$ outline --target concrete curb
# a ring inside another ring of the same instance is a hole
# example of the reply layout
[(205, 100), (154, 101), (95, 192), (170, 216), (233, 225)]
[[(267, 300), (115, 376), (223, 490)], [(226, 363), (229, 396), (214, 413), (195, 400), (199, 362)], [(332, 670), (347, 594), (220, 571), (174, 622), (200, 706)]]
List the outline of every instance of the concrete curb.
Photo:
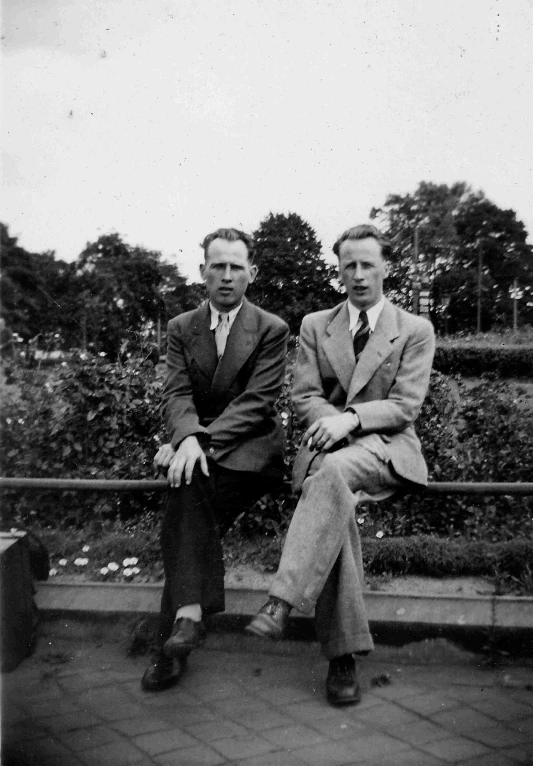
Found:
[[(423, 595), (406, 592), (393, 594), (370, 591), (364, 593), (369, 621), (378, 626), (382, 624), (402, 626), (408, 625), (447, 626), (460, 628), (525, 630), (531, 631), (533, 640), (533, 597), (495, 596)], [(41, 613), (54, 612), (75, 612), (109, 614), (158, 614), (163, 585), (150, 583), (107, 583), (89, 582), (72, 584), (66, 583), (40, 582), (36, 584), (36, 603)], [(267, 598), (267, 590), (231, 586), (226, 588), (226, 615), (230, 617), (249, 617), (259, 609)], [(299, 615), (300, 619), (309, 621), (311, 617)]]

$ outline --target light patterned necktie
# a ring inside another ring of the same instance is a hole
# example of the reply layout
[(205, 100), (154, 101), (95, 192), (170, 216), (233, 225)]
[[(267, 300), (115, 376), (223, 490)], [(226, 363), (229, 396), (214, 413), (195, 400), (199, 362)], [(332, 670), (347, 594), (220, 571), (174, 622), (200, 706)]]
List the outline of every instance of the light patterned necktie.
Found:
[(215, 330), (215, 337), (218, 359), (220, 360), (224, 353), (230, 329), (229, 324), (229, 313), (220, 312), (219, 315), (218, 324)]
[(359, 315), (359, 317), (361, 324), (354, 336), (353, 342), (356, 364), (357, 364), (370, 335), (370, 328), (366, 311), (362, 310)]

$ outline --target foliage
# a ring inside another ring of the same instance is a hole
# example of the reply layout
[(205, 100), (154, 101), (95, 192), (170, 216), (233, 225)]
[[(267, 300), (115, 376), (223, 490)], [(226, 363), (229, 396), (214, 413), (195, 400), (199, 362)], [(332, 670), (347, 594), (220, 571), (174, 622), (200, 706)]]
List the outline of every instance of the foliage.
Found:
[[(16, 368), (13, 382), (3, 393), (1, 458), (4, 476), (124, 478), (152, 478), (152, 459), (159, 439), (165, 439), (157, 414), (162, 380), (150, 360), (134, 356), (112, 365), (105, 357), (82, 355), (58, 368), (46, 372)], [(506, 383), (486, 379), (472, 388), (434, 372), (417, 428), (433, 481), (529, 481), (533, 455), (533, 412), (510, 394)], [(516, 497), (466, 496), (427, 496), (419, 494), (398, 496), (357, 510), (363, 535), (372, 537), (379, 531), (388, 537), (428, 533), (473, 539), (504, 540), (533, 535), (532, 499)], [(89, 514), (96, 519), (131, 518), (159, 507), (160, 498), (147, 495), (94, 495), (44, 492), (30, 495), (4, 492), (4, 526), (21, 526), (35, 518), (52, 523), (63, 521), (79, 526)], [(237, 522), (236, 531), (242, 535), (263, 534), (266, 547), (276, 551), (290, 521), (296, 503), (290, 485), (292, 463), (303, 432), (294, 418), (289, 399), (292, 371), (292, 358), (278, 408), (288, 436), (285, 479), (281, 492), (265, 496), (251, 511)]]
[[(371, 210), (371, 217), (376, 218), (393, 243), (393, 259), (388, 285), (390, 296), (406, 308), (411, 305), (411, 284), (415, 265), (421, 277), (428, 281), (431, 316), (438, 330), (455, 332), (476, 327), (478, 269), (480, 258), (482, 267), (482, 327), (486, 329), (497, 325), (510, 326), (513, 320), (513, 302), (510, 292), (516, 278), (521, 297), (519, 304), (520, 322), (527, 323), (533, 321), (533, 249), (527, 242), (527, 231), (513, 211), (500, 209), (480, 192), (474, 192), (465, 182), (450, 185), (421, 182), (413, 194), (390, 194), (382, 207)], [(418, 243), (418, 261), (415, 256), (415, 238)]]
[[(122, 363), (110, 363), (105, 357), (81, 353), (54, 371), (47, 373), (20, 368), (13, 373), (13, 383), (5, 388), (1, 419), (2, 441), (0, 450), (3, 475), (24, 477), (99, 478), (151, 478), (153, 457), (161, 429), (158, 407), (160, 394), (160, 381), (153, 363), (142, 356), (131, 357)], [(89, 507), (95, 516), (130, 516), (153, 507), (155, 500), (151, 496), (120, 494), (116, 497), (60, 492), (45, 492), (30, 496), (11, 493), (5, 508), (12, 506), (15, 520), (28, 513), (32, 517), (38, 514), (51, 521), (63, 519), (78, 523)]]
[(52, 253), (32, 254), (18, 246), (16, 238), (10, 237), (6, 226), (0, 223), (2, 282), (2, 317), (9, 332), (18, 334), (25, 342), (41, 349), (47, 348), (49, 337), (60, 337), (62, 348), (88, 347), (97, 353), (103, 351), (113, 359), (117, 357), (125, 340), (133, 342), (148, 331), (155, 341), (155, 325), (159, 319), (164, 330), (167, 321), (177, 314), (197, 306), (203, 298), (203, 291), (198, 284), (188, 285), (175, 266), (162, 260), (160, 253), (124, 243), (118, 234), (108, 234), (87, 245), (76, 261), (68, 264), (56, 259)]
[(282, 317), (288, 323), (292, 333), (298, 333), (302, 317), (310, 312), (331, 307), (340, 301), (341, 297), (334, 284), (338, 271), (332, 266), (328, 266), (321, 256), (322, 248), (312, 227), (295, 213), (275, 214), (270, 213), (253, 234), (256, 248), (255, 262), (258, 266), (258, 276), (248, 291), (248, 297), (258, 305)]
[(506, 378), (526, 377), (533, 378), (533, 346), (507, 346), (498, 348), (493, 346), (476, 346), (469, 344), (437, 345), (434, 361), (434, 369), (446, 374), (478, 377), (488, 372), (495, 377)]

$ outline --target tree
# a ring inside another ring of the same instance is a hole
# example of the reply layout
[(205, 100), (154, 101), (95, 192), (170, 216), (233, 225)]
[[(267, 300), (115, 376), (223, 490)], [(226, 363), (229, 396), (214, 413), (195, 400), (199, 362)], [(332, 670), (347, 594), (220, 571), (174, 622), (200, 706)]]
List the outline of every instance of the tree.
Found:
[(292, 333), (297, 333), (303, 316), (310, 312), (330, 307), (339, 302), (340, 294), (334, 285), (338, 271), (332, 266), (328, 266), (321, 256), (321, 246), (312, 227), (295, 213), (283, 214), (270, 213), (253, 234), (256, 250), (257, 278), (248, 291), (249, 297), (258, 305), (280, 316), (288, 323)]
[(197, 306), (195, 290), (189, 290), (185, 280), (174, 265), (162, 262), (160, 253), (124, 243), (117, 233), (102, 235), (96, 242), (88, 244), (77, 260), (76, 269), (81, 299), (78, 305), (77, 323), (81, 329), (81, 345), (91, 344), (95, 351), (103, 351), (115, 358), (125, 340), (133, 338), (160, 320), (164, 326), (173, 315)]
[[(371, 217), (376, 218), (394, 246), (388, 289), (393, 298), (406, 308), (411, 306), (414, 265), (428, 281), (430, 290), (430, 314), (438, 330), (475, 330), (477, 322), (478, 271), (481, 262), (482, 316), (484, 329), (512, 322), (512, 302), (510, 291), (515, 279), (528, 296), (532, 297), (533, 265), (532, 248), (527, 243), (527, 232), (512, 210), (502, 210), (486, 198), (482, 191), (474, 192), (465, 182), (457, 183), (451, 186), (422, 182), (413, 194), (388, 196), (383, 207), (371, 209)], [(522, 321), (531, 321), (533, 315), (525, 300)]]

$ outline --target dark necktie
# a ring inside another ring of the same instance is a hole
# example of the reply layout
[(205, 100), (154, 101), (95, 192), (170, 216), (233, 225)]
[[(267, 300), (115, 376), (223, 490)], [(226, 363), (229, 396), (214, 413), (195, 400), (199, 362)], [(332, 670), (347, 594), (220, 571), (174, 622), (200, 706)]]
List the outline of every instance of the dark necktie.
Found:
[(368, 340), (370, 333), (370, 328), (366, 311), (362, 310), (360, 313), (359, 317), (361, 324), (354, 336), (353, 342), (356, 364), (358, 363), (361, 354)]

